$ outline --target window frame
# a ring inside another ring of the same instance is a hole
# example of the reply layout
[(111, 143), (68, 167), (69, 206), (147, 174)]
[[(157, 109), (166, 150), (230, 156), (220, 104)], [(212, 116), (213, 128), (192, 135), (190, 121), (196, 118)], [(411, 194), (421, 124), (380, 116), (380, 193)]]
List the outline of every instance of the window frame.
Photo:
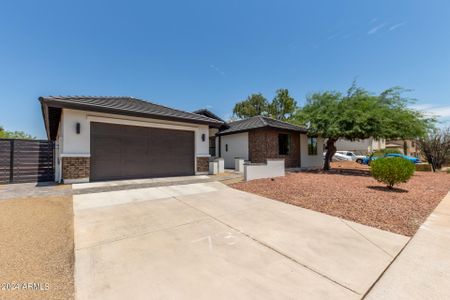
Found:
[(309, 156), (314, 156), (318, 155), (318, 144), (317, 137), (312, 136), (308, 136), (307, 151), (307, 152)]

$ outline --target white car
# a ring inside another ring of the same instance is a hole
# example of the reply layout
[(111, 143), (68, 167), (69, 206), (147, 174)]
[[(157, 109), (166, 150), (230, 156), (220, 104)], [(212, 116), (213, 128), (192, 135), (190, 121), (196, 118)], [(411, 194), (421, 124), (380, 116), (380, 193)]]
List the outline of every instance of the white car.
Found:
[[(359, 163), (363, 163), (362, 162), (365, 157), (366, 156), (360, 155), (356, 155), (354, 152), (350, 151), (337, 151), (334, 156), (333, 155), (332, 161), (354, 161)], [(326, 153), (326, 151), (324, 154), (324, 158)]]

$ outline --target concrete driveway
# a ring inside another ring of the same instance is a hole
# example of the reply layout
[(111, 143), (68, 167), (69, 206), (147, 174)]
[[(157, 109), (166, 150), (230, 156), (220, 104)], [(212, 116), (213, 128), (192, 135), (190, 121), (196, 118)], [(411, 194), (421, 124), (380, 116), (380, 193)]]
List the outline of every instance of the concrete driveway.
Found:
[(75, 235), (75, 282), (77, 299), (301, 299), (359, 299), (364, 295), (406, 243), (409, 238), (236, 190), (217, 182), (189, 184), (74, 195)]

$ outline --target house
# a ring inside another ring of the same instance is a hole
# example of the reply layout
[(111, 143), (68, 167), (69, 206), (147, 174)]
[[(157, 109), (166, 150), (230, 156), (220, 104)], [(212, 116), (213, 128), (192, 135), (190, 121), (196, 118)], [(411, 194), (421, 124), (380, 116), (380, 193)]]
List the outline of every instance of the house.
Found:
[(389, 149), (396, 150), (405, 155), (415, 157), (420, 157), (420, 151), (417, 146), (417, 143), (413, 140), (388, 140), (386, 143), (386, 148)]
[(371, 137), (371, 138), (353, 141), (345, 139), (338, 139), (335, 144), (338, 151), (350, 151), (354, 152), (358, 154), (366, 155), (371, 153), (375, 151), (380, 151), (386, 149), (386, 143), (385, 139), (376, 139)]
[(249, 118), (227, 123), (216, 133), (216, 146), (218, 150), (218, 156), (224, 158), (225, 168), (234, 168), (234, 160), (237, 156), (253, 163), (265, 163), (267, 158), (284, 158), (286, 168), (320, 168), (323, 163), (323, 139), (316, 137), (308, 137), (306, 129), (301, 127), (267, 117), (263, 116), (256, 116)]
[(39, 98), (48, 139), (55, 142), (55, 180), (59, 182), (72, 183), (93, 181), (208, 174), (210, 157), (224, 157), (226, 168), (234, 168), (234, 157), (241, 157), (255, 163), (263, 163), (268, 158), (285, 158), (286, 167), (316, 168), (322, 165), (323, 139), (314, 137), (308, 137), (306, 129), (266, 117), (260, 116), (228, 123), (208, 110), (199, 110), (195, 112), (186, 112), (131, 97), (52, 96)]
[(56, 142), (55, 157), (55, 179), (67, 183), (121, 179), (202, 174), (207, 174), (209, 165), (209, 128), (219, 128), (224, 122), (198, 114), (182, 111), (130, 97), (59, 97), (40, 97), (40, 101), (48, 139)]

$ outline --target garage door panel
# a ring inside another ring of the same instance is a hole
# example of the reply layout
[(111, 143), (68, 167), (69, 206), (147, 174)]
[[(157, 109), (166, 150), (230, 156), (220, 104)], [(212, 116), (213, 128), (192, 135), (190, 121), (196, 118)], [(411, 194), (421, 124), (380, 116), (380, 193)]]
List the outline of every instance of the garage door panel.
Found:
[(101, 147), (93, 147), (93, 151), (90, 153), (98, 157), (98, 159), (106, 158), (107, 157), (108, 159), (115, 158), (118, 160), (120, 159), (120, 140), (117, 139), (113, 137), (106, 137), (98, 136), (96, 142), (105, 146)]
[(93, 122), (91, 125), (91, 181), (100, 180), (123, 179), (185, 175), (193, 175), (195, 166), (194, 159), (195, 155), (194, 144), (194, 131), (186, 131), (141, 127), (112, 124), (97, 123)]

